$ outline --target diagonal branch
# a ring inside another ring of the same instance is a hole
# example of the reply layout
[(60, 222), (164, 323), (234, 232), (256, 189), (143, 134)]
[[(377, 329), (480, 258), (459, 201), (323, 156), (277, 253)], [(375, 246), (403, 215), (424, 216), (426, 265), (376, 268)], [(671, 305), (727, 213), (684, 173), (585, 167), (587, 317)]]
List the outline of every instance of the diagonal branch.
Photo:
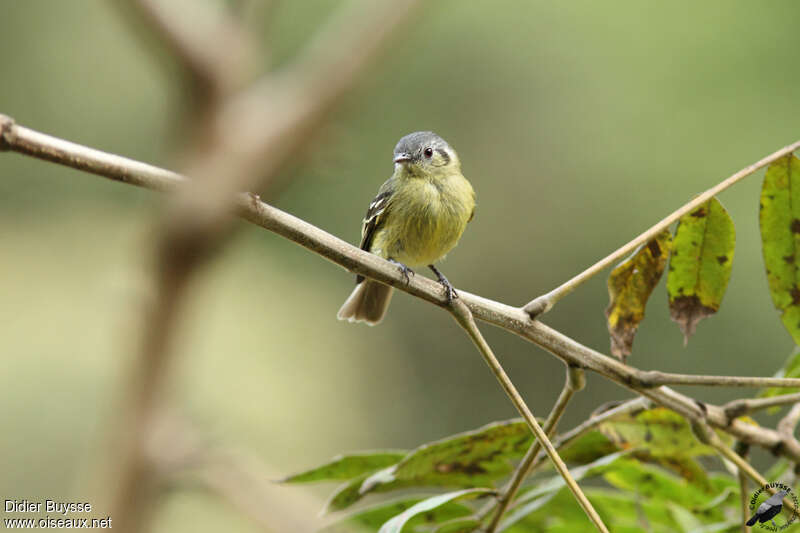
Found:
[(794, 434), (796, 427), (800, 421), (800, 403), (795, 403), (789, 411), (777, 424), (777, 431), (783, 435), (788, 439), (794, 439)]
[[(688, 376), (643, 371), (627, 365), (585, 346), (538, 321), (531, 320), (522, 308), (513, 307), (460, 290), (459, 295), (475, 317), (511, 332), (545, 349), (568, 364), (593, 371), (641, 395), (690, 419), (704, 418), (710, 424), (749, 444), (762, 447), (796, 462), (800, 461), (800, 445), (769, 428), (755, 427), (740, 420), (731, 420), (719, 406), (707, 404), (658, 384), (678, 375), (682, 384), (690, 384)], [(261, 201), (253, 195), (241, 194), (236, 197), (238, 215), (245, 219), (294, 242), (353, 272), (392, 286), (436, 305), (445, 306), (446, 298), (440, 284), (421, 276), (413, 277), (408, 285), (393, 264), (358, 248), (312, 225)], [(0, 115), (0, 150), (11, 150), (96, 174), (121, 182), (162, 191), (172, 191), (180, 188), (186, 179), (180, 175), (163, 169), (52, 137), (15, 124), (10, 118)], [(766, 380), (774, 386), (798, 387), (798, 380), (783, 378), (744, 378), (750, 384), (752, 379)], [(694, 384), (721, 384), (719, 380), (736, 379), (721, 377), (710, 380), (704, 376), (693, 376)]]
[(796, 141), (752, 164), (747, 166), (723, 181), (699, 195), (626, 244), (577, 275), (551, 291), (536, 298), (524, 306), (524, 310), (533, 318), (542, 313), (549, 311), (558, 301), (601, 271), (619, 261), (631, 253), (639, 246), (653, 239), (662, 231), (683, 216), (706, 202), (716, 195), (760, 169), (800, 148), (800, 141)]
[[(608, 529), (570, 473), (567, 467), (550, 441), (545, 431), (541, 427), (504, 370), (478, 328), (468, 307), (459, 299), (455, 299), (450, 306), (450, 310), (457, 322), (468, 334), (508, 396), (511, 401), (533, 431), (537, 443), (541, 445), (579, 504), (598, 531), (608, 533)], [(554, 426), (559, 415), (548, 418)], [(495, 524), (490, 527), (490, 532), (497, 528)]]
[[(541, 448), (541, 443), (538, 439), (533, 442), (514, 472), (509, 482), (497, 499), (495, 512), (485, 533), (494, 533), (497, 529), (501, 520), (525, 479), (533, 469), (533, 464)], [(543, 426), (544, 434), (551, 436), (573, 395), (585, 387), (585, 376), (582, 369), (574, 367), (567, 367), (565, 383), (555, 404)], [(494, 506), (488, 506), (487, 512), (491, 511)]]

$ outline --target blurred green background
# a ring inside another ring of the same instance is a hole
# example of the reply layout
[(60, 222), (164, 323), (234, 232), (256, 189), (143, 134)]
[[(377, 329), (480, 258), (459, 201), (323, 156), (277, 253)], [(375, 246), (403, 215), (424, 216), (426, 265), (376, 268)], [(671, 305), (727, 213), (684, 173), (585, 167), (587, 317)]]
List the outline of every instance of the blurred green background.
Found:
[[(442, 269), (458, 288), (519, 306), (588, 266), (709, 186), (800, 136), (798, 3), (729, 1), (687, 2), (463, 2), (443, 0), (425, 3), (360, 80), (302, 158), (291, 163), (277, 206), (356, 244), (362, 216), (379, 185), (391, 173), (391, 150), (399, 137), (414, 130), (433, 129), (456, 147), (479, 196), (476, 217)], [(179, 356), (170, 390), (182, 412), (217, 439), (249, 449), (282, 475), (318, 463), (340, 452), (384, 447), (405, 448), (516, 414), (469, 341), (445, 312), (402, 294), (396, 295), (386, 321), (375, 329), (338, 322), (334, 314), (353, 286), (352, 276), (291, 243), (243, 223), (233, 243), (198, 279), (180, 333)], [(107, 439), (138, 338), (142, 307), (146, 300), (154, 223), (165, 203), (162, 196), (14, 154), (0, 154), (0, 432), (0, 494), (7, 498), (85, 497), (85, 484)], [(0, 0), (4, 53), (0, 54), (0, 110), (23, 125), (111, 152), (174, 168), (188, 99), (176, 64), (125, 20), (127, 12), (106, 1)], [(641, 368), (693, 373), (771, 375), (793, 349), (768, 296), (758, 232), (760, 173), (720, 196), (737, 225), (737, 246), (731, 283), (719, 314), (703, 322), (686, 349), (677, 326), (669, 321), (663, 281), (652, 297), (629, 362)], [(287, 62), (340, 2), (312, 0), (246, 3), (247, 22), (270, 54), (262, 70)], [(562, 385), (563, 365), (548, 353), (486, 325), (486, 336), (536, 414), (545, 415)], [(251, 531), (254, 526), (224, 502), (201, 494), (177, 492), (163, 499), (156, 522), (157, 531)], [(568, 297), (542, 321), (592, 347), (608, 353), (605, 274)], [(604, 401), (629, 397), (628, 391), (590, 374), (587, 388), (570, 406), (561, 427), (573, 426)], [(698, 399), (720, 403), (747, 391), (691, 389)]]

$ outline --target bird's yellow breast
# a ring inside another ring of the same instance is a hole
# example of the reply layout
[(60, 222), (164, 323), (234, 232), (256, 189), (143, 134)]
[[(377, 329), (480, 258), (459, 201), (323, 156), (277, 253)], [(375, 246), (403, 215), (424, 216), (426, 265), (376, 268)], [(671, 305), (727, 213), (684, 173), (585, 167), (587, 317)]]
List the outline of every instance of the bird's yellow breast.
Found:
[(472, 215), (475, 205), (474, 192), (470, 184), (460, 173), (432, 178), (411, 178), (394, 192), (387, 218), (374, 237), (371, 249), (375, 253), (413, 267), (433, 264), (444, 256), (456, 245)]

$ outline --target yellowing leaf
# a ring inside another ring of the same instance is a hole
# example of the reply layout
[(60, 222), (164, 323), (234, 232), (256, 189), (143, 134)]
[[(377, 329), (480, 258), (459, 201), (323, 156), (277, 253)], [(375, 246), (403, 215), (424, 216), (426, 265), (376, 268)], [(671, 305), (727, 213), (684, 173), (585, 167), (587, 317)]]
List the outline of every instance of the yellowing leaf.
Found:
[(765, 174), (760, 200), (760, 214), (759, 218), (762, 241), (762, 249), (770, 291), (775, 307), (780, 310), (782, 322), (793, 338), (796, 344), (800, 344), (800, 274), (797, 269), (800, 258), (800, 159), (791, 154), (778, 160), (769, 166)]
[(624, 361), (631, 352), (634, 337), (639, 324), (644, 317), (647, 300), (660, 279), (665, 267), (670, 247), (671, 237), (669, 230), (665, 229), (654, 239), (637, 249), (633, 255), (618, 265), (611, 273), (608, 280), (608, 287), (610, 303), (605, 311), (611, 340), (611, 353)]
[(676, 229), (670, 256), (667, 283), (671, 319), (678, 323), (684, 335), (685, 343), (694, 333), (696, 325), (700, 320), (717, 312), (719, 308), (730, 278), (735, 242), (735, 229), (732, 220), (722, 205), (715, 197), (681, 218)]

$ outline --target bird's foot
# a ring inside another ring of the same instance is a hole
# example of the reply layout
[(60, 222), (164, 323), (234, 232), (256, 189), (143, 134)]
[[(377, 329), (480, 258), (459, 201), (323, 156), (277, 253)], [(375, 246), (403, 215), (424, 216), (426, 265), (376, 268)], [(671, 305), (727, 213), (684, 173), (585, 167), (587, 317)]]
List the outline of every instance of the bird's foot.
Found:
[(429, 267), (436, 275), (440, 284), (444, 287), (446, 294), (447, 301), (448, 305), (452, 303), (455, 298), (458, 298), (458, 294), (455, 289), (446, 277), (433, 265), (429, 265)]
[(414, 271), (404, 264), (397, 261), (393, 259), (389, 258), (388, 261), (396, 265), (397, 266), (405, 281), (408, 285), (410, 282), (410, 278), (416, 275)]

